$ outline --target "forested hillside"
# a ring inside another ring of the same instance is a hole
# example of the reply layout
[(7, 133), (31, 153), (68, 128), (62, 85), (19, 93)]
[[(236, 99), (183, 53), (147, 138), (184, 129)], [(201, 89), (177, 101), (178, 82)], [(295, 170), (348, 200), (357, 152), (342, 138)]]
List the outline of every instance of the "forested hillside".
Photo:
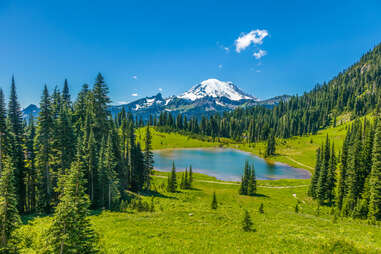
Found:
[(293, 136), (314, 133), (318, 130), (329, 126), (338, 124), (339, 117), (345, 113), (350, 114), (350, 120), (365, 115), (375, 110), (380, 111), (381, 105), (381, 43), (372, 50), (364, 55), (358, 62), (341, 73), (327, 83), (319, 84), (311, 91), (301, 96), (294, 96), (285, 102), (281, 102), (271, 109), (259, 106), (240, 108), (230, 112), (226, 112), (222, 115), (217, 114), (208, 118), (204, 118), (199, 122), (195, 119), (187, 119), (179, 115), (175, 117), (167, 112), (162, 113), (158, 119), (152, 119), (152, 124), (163, 126), (163, 129), (182, 130), (214, 137), (225, 137), (252, 142), (267, 139), (272, 133), (278, 137), (285, 138)]

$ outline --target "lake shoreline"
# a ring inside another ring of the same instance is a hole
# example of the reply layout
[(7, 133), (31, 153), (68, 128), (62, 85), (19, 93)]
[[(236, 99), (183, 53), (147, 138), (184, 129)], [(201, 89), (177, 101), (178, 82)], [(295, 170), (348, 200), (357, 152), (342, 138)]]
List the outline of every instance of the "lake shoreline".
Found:
[[(257, 159), (265, 161), (270, 164), (281, 166), (289, 167), (297, 170), (301, 172), (306, 177), (302, 178), (282, 177), (259, 177), (258, 180), (267, 180), (271, 181), (284, 179), (297, 180), (305, 180), (311, 178), (312, 174), (309, 170), (302, 168), (294, 167), (286, 163), (272, 160), (268, 160), (252, 152), (239, 149), (228, 146), (220, 147), (222, 146), (217, 146), (213, 147), (196, 147), (178, 148), (180, 147), (174, 148), (169, 148), (155, 149), (151, 152), (173, 151), (180, 150), (203, 150), (207, 151), (214, 150), (212, 151), (221, 150), (232, 150), (252, 156), (256, 157)], [(204, 169), (194, 168), (199, 173), (207, 175), (215, 178), (220, 181), (233, 182), (237, 182), (241, 181), (237, 178), (227, 179), (221, 179), (221, 176), (214, 174), (209, 171)], [(166, 169), (160, 168), (155, 167), (155, 170), (159, 171), (166, 172), (170, 171), (170, 169)], [(180, 170), (181, 173), (184, 170)]]

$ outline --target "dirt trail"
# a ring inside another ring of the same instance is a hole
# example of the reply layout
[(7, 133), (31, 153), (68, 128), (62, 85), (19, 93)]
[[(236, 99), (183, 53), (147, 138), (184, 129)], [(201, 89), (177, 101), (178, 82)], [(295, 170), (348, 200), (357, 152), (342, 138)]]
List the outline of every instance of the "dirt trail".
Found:
[(310, 169), (312, 170), (315, 169), (311, 167), (300, 162), (293, 159), (288, 156), (285, 157), (291, 161), (293, 161), (293, 162), (298, 164), (302, 166)]

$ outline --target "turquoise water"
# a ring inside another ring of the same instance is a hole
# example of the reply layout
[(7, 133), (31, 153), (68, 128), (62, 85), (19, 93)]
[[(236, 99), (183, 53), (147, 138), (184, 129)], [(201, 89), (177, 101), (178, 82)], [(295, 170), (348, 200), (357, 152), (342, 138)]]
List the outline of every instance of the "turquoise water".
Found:
[(227, 149), (218, 148), (214, 149), (184, 149), (162, 150), (154, 151), (155, 169), (167, 171), (172, 168), (172, 162), (174, 160), (177, 170), (182, 171), (191, 164), (194, 172), (204, 173), (211, 176), (215, 176), (217, 179), (231, 181), (236, 181), (240, 180), (243, 170), (245, 160), (249, 160), (250, 163), (254, 163), (257, 179), (282, 179), (286, 178), (293, 179), (305, 179), (310, 178), (310, 174), (308, 171), (291, 167), (287, 165), (279, 163), (270, 163), (263, 159), (248, 153), (232, 149)]

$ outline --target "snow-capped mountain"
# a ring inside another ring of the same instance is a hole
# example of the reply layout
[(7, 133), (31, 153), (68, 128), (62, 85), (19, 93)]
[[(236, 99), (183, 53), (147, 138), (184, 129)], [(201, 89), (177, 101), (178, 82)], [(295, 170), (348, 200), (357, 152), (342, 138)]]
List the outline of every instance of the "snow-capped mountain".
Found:
[[(258, 105), (262, 105), (267, 107), (271, 107), (282, 101), (288, 100), (289, 96), (285, 95), (276, 97), (266, 100), (259, 100), (253, 96), (247, 94), (241, 90), (231, 82), (225, 82), (214, 79), (208, 79), (193, 87), (186, 92), (178, 96), (172, 96), (164, 99), (160, 93), (154, 96), (142, 98), (126, 104), (109, 106), (109, 110), (113, 116), (124, 110), (144, 119), (148, 119), (150, 115), (157, 116), (163, 111), (171, 112), (173, 114), (182, 114), (188, 117), (194, 117), (209, 116), (214, 114), (232, 110), (238, 107), (242, 107)], [(24, 110), (24, 119), (32, 113), (36, 117), (39, 111), (38, 107), (32, 104)]]
[(187, 99), (193, 101), (206, 97), (211, 97), (215, 98), (224, 97), (228, 99), (233, 101), (246, 100), (258, 100), (252, 96), (245, 93), (236, 86), (231, 82), (225, 82), (215, 79), (210, 79), (203, 81), (199, 84), (198, 84), (193, 87), (188, 91), (177, 97), (180, 98)]

